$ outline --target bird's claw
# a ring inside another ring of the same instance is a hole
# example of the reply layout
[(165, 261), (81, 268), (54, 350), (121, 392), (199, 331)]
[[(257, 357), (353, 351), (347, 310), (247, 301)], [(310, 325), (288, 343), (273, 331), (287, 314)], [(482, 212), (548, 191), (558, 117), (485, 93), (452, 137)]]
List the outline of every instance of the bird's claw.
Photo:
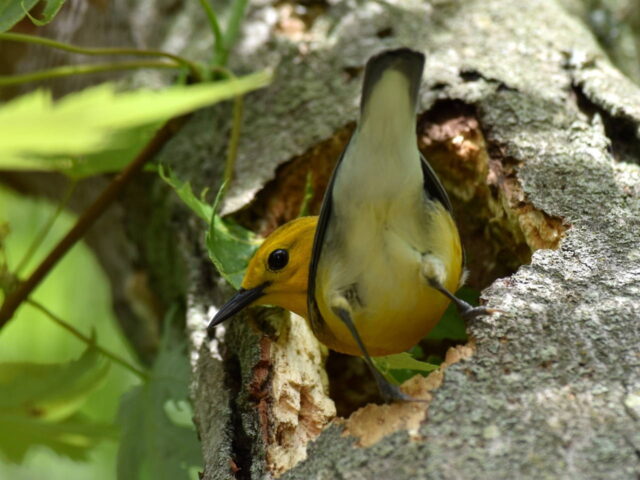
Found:
[(484, 315), (491, 315), (495, 313), (507, 313), (502, 310), (487, 307), (483, 306), (472, 307), (469, 304), (468, 307), (460, 312), (462, 317), (465, 321), (469, 321), (474, 320), (478, 317)]

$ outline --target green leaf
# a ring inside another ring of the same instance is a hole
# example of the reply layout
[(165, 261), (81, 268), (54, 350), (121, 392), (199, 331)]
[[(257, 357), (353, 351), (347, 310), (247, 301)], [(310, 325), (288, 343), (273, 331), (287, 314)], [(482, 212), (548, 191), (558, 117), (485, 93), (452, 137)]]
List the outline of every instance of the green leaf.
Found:
[(383, 375), (391, 382), (399, 384), (403, 382), (417, 374), (425, 375), (437, 369), (438, 365), (416, 360), (410, 353), (404, 352), (397, 354), (372, 358), (374, 362)]
[(246, 8), (248, 4), (248, 0), (235, 0), (232, 4), (230, 15), (228, 19), (224, 35), (224, 47), (222, 51), (218, 51), (213, 64), (218, 65), (225, 66), (227, 62), (229, 53), (236, 41), (240, 32), (240, 28), (245, 16)]
[(148, 125), (207, 106), (263, 86), (269, 81), (268, 73), (258, 73), (237, 79), (186, 86), (173, 86), (161, 91), (144, 90), (131, 92), (117, 92), (114, 85), (104, 84), (69, 95), (54, 103), (49, 92), (39, 90), (13, 100), (0, 108), (0, 168), (9, 169), (71, 170), (74, 165), (73, 157), (97, 153), (116, 148), (123, 148), (121, 135), (115, 135), (123, 130)]
[(159, 174), (176, 192), (183, 202), (197, 215), (209, 223), (209, 229), (206, 236), (206, 243), (209, 256), (219, 272), (235, 289), (239, 289), (248, 263), (262, 242), (263, 241), (252, 232), (242, 227), (232, 220), (221, 217), (214, 213), (225, 188), (225, 184), (220, 188), (213, 206), (209, 205), (193, 193), (189, 182), (184, 182), (178, 179), (169, 171), (159, 168)]
[[(65, 0), (45, 0), (45, 6), (42, 12), (42, 19), (38, 19), (34, 17), (29, 13), (28, 14), (28, 9), (25, 9), (26, 14), (35, 25), (39, 26), (43, 26), (51, 22), (62, 6)], [(22, 1), (23, 6), (26, 4), (25, 0)]]
[(0, 0), (0, 32), (4, 32), (9, 30), (24, 17), (27, 13), (39, 0)]
[(150, 140), (161, 125), (161, 122), (125, 130), (114, 134), (113, 141), (113, 148), (93, 154), (81, 156), (72, 159), (70, 167), (65, 169), (64, 173), (72, 179), (80, 180), (97, 174), (118, 172), (133, 161), (133, 160)]
[(212, 206), (206, 203), (200, 198), (196, 197), (193, 193), (189, 182), (182, 181), (173, 175), (173, 173), (169, 170), (165, 171), (162, 165), (159, 165), (158, 172), (162, 179), (171, 186), (182, 201), (197, 215), (206, 222), (209, 222), (212, 216), (213, 212)]
[(299, 217), (307, 216), (310, 215), (309, 209), (310, 203), (313, 197), (314, 192), (313, 187), (312, 171), (309, 170), (306, 177), (304, 192), (303, 197), (300, 208)]
[(122, 425), (122, 437), (118, 455), (118, 479), (124, 480), (133, 479), (176, 480), (189, 478), (188, 473), (189, 468), (202, 465), (201, 452), (194, 426), (191, 422), (186, 426), (183, 418), (192, 416), (187, 403), (190, 373), (190, 369), (184, 340), (177, 341), (178, 335), (172, 328), (166, 328), (161, 348), (151, 373), (151, 378), (149, 382), (130, 391), (123, 396), (117, 420)]
[(36, 418), (49, 421), (61, 420), (74, 414), (82, 405), (91, 392), (101, 386), (107, 375), (110, 364), (94, 347), (88, 347), (79, 359), (71, 362), (54, 364), (18, 363), (0, 363), (0, 415), (10, 415), (15, 417)]
[(118, 436), (118, 429), (112, 425), (97, 423), (79, 414), (74, 415), (61, 422), (53, 422), (20, 416), (0, 414), (0, 451), (9, 462), (22, 463), (26, 452), (34, 445), (40, 445), (48, 447), (59, 454), (77, 461), (86, 460), (89, 450), (102, 440), (115, 440)]
[(385, 370), (399, 370), (403, 369), (417, 371), (431, 372), (439, 367), (425, 362), (419, 361), (414, 358), (407, 352), (402, 352), (402, 353), (390, 355), (382, 357), (377, 357), (377, 361), (383, 363), (385, 367)]
[(221, 275), (236, 289), (240, 288), (248, 263), (263, 241), (252, 232), (242, 227), (232, 220), (221, 217), (215, 213), (227, 184), (223, 184), (218, 192), (213, 207), (209, 230), (206, 236), (206, 243), (209, 256)]
[(239, 289), (243, 279), (245, 271), (249, 262), (262, 242), (253, 232), (245, 229), (231, 220), (225, 219), (215, 214), (206, 238), (209, 256), (221, 275), (235, 288)]
[(60, 454), (76, 460), (85, 459), (88, 451), (99, 441), (106, 438), (116, 438), (116, 431), (113, 426), (94, 423), (76, 413), (91, 393), (104, 383), (111, 364), (93, 347), (88, 347), (78, 360), (55, 364), (40, 364), (24, 362), (0, 363), (0, 450), (9, 461), (20, 463), (31, 445), (45, 445)]

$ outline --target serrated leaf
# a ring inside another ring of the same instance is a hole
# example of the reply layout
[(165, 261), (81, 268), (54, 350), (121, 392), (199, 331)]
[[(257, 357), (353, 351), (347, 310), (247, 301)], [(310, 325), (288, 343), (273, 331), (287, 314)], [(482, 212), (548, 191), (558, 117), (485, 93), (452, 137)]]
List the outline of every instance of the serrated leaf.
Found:
[(110, 364), (94, 347), (88, 347), (80, 358), (71, 362), (52, 364), (41, 364), (22, 362), (0, 364), (0, 415), (40, 419), (50, 421), (60, 420), (69, 417), (79, 409), (89, 395), (102, 384), (108, 372)]
[(262, 242), (254, 233), (242, 227), (231, 220), (225, 219), (215, 215), (210, 225), (210, 229), (207, 235), (206, 240), (209, 256), (221, 275), (236, 289), (240, 288), (248, 263)]
[(149, 382), (124, 394), (118, 414), (118, 421), (122, 426), (122, 438), (118, 455), (118, 479), (125, 480), (134, 478), (139, 479), (169, 480), (188, 479), (188, 468), (202, 465), (200, 447), (193, 425), (184, 425), (173, 409), (178, 408), (185, 403), (188, 395), (190, 372), (185, 343), (172, 340), (174, 332), (168, 327), (159, 354), (153, 367)]
[(25, 16), (26, 14), (39, 0), (0, 0), (0, 32), (4, 32), (9, 30)]
[(213, 206), (209, 205), (193, 193), (189, 182), (184, 182), (176, 178), (171, 171), (166, 171), (160, 168), (159, 173), (164, 180), (173, 188), (184, 203), (201, 218), (210, 223), (206, 237), (206, 241), (209, 257), (223, 278), (237, 289), (239, 288), (249, 261), (259, 246), (263, 241), (251, 231), (244, 228), (232, 220), (221, 217), (214, 213), (224, 190), (224, 185), (220, 188)]
[(232, 220), (223, 218), (215, 213), (226, 187), (223, 183), (215, 199), (209, 230), (206, 236), (206, 243), (209, 256), (221, 275), (236, 289), (240, 288), (248, 263), (262, 242), (253, 232), (242, 227)]
[(63, 170), (73, 168), (73, 156), (93, 154), (115, 148), (122, 148), (122, 136), (115, 135), (123, 130), (151, 124), (207, 106), (263, 86), (269, 81), (269, 75), (263, 72), (232, 80), (186, 86), (173, 86), (161, 91), (144, 90), (131, 92), (117, 92), (114, 85), (104, 84), (69, 95), (54, 103), (49, 92), (38, 90), (7, 103), (0, 108), (0, 168), (17, 169)]
[[(26, 13), (30, 19), (35, 25), (39, 26), (43, 26), (51, 22), (62, 6), (65, 0), (44, 0), (45, 6), (42, 12), (42, 18), (38, 19), (28, 13), (26, 9)], [(23, 6), (26, 2), (23, 0), (22, 2)]]
[(200, 198), (193, 194), (190, 183), (179, 179), (169, 170), (165, 170), (161, 164), (158, 168), (158, 173), (165, 182), (171, 186), (182, 201), (197, 215), (206, 222), (209, 222), (213, 213), (213, 207), (205, 202)]
[(42, 445), (50, 448), (59, 454), (77, 461), (86, 460), (89, 450), (100, 441), (110, 439), (117, 439), (118, 429), (112, 425), (97, 423), (81, 415), (77, 414), (60, 422), (53, 422), (21, 416), (0, 414), (0, 451), (3, 457), (14, 463), (22, 463), (25, 454), (33, 445)]

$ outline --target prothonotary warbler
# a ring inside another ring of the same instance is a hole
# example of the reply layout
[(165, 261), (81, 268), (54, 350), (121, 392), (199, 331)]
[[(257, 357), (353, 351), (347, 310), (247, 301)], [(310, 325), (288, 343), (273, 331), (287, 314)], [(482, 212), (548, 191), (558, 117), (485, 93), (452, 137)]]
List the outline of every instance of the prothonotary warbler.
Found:
[(208, 328), (218, 324), (248, 305), (269, 304), (281, 306), (306, 318), (318, 339), (330, 348), (347, 354), (363, 356), (386, 400), (411, 400), (377, 371), (370, 357), (402, 352), (413, 346), (436, 325), (450, 302), (454, 301), (464, 317), (469, 318), (496, 311), (485, 307), (473, 307), (453, 295), (463, 281), (464, 255), (448, 196), (433, 170), (418, 150), (415, 131), (417, 97), (424, 65), (424, 56), (420, 53), (403, 48), (384, 52), (371, 58), (366, 65), (358, 125), (336, 166), (325, 195), (319, 217), (305, 217), (292, 221), (277, 229), (266, 239), (250, 262), (240, 290), (214, 317)]

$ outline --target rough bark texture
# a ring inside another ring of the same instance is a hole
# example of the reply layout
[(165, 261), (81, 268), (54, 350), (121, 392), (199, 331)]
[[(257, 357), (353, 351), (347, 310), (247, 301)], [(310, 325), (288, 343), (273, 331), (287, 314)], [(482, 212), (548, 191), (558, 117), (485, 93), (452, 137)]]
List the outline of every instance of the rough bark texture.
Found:
[[(225, 205), (226, 211), (236, 210), (247, 203), (275, 173), (277, 166), (302, 154), (355, 120), (361, 66), (372, 53), (388, 46), (409, 45), (428, 54), (420, 111), (426, 111), (443, 100), (457, 100), (474, 109), (492, 163), (485, 183), (495, 182), (494, 197), (508, 199), (509, 180), (521, 188), (516, 204), (530, 204), (541, 217), (558, 219), (568, 228), (557, 250), (538, 250), (513, 276), (495, 281), (482, 295), (487, 303), (510, 313), (476, 321), (469, 329), (477, 344), (474, 356), (447, 368), (417, 437), (400, 430), (368, 448), (358, 448), (337, 424), (326, 429), (310, 447), (307, 459), (283, 475), (283, 479), (389, 478), (633, 478), (638, 475), (640, 378), (638, 367), (640, 268), (639, 230), (640, 91), (612, 67), (585, 27), (553, 1), (515, 2), (498, 1), (365, 3), (352, 10), (348, 2), (336, 2), (310, 24), (283, 22), (283, 8), (255, 7), (246, 31), (253, 33), (237, 48), (238, 57), (253, 67), (278, 65), (273, 86), (249, 97), (237, 178)], [(261, 443), (259, 420), (234, 423), (230, 412), (227, 431), (241, 431), (253, 441), (252, 463), (234, 474), (239, 478), (257, 478), (269, 474), (256, 446)], [(196, 404), (202, 407), (219, 395), (196, 385)], [(234, 475), (208, 464), (204, 478), (227, 478)], [(260, 354), (246, 350), (238, 356), (254, 369)], [(527, 241), (541, 231), (540, 222), (527, 232), (525, 223), (519, 224)], [(251, 418), (251, 407), (241, 403), (232, 406)], [(266, 32), (263, 42), (255, 39), (255, 31)], [(224, 451), (237, 459), (243, 452)], [(505, 200), (505, 211), (514, 206)]]
[[(362, 67), (369, 56), (381, 49), (404, 45), (426, 52), (427, 62), (421, 96), (419, 139), (452, 195), (469, 256), (473, 285), (483, 288), (499, 276), (483, 293), (484, 302), (508, 312), (469, 324), (476, 350), (442, 372), (424, 421), (410, 432), (402, 428), (364, 449), (337, 422), (327, 428), (307, 447), (306, 458), (280, 477), (288, 479), (636, 478), (640, 473), (640, 146), (640, 90), (611, 65), (585, 26), (555, 1), (435, 0), (374, 2), (333, 1), (325, 3), (254, 2), (232, 61), (235, 72), (273, 68), (276, 76), (270, 88), (248, 95), (236, 176), (223, 209), (263, 232), (296, 214), (308, 169), (313, 171), (316, 190), (320, 190), (356, 119)], [(168, 191), (159, 185), (131, 191), (129, 198), (144, 209), (126, 208), (128, 237), (134, 239), (153, 288), (165, 304), (185, 289), (187, 297), (187, 327), (192, 346), (195, 417), (203, 447), (206, 479), (265, 479), (304, 456), (289, 454), (305, 439), (313, 437), (331, 409), (324, 404), (323, 352), (301, 331), (304, 341), (291, 338), (287, 316), (257, 310), (235, 320), (212, 342), (205, 342), (204, 330), (211, 304), (220, 306), (231, 290), (215, 277), (202, 246), (204, 225), (167, 198)], [(229, 107), (223, 106), (199, 113), (158, 158), (199, 189), (219, 186), (229, 124)], [(158, 20), (158, 28), (148, 29), (150, 22), (132, 21), (128, 27), (141, 45), (187, 51), (197, 57), (208, 48), (202, 16), (193, 2), (162, 2), (145, 17)], [(277, 376), (287, 362), (287, 342), (305, 343), (304, 352), (315, 352), (302, 367), (301, 359), (292, 360), (290, 383)], [(169, 6), (177, 17), (166, 21)]]

